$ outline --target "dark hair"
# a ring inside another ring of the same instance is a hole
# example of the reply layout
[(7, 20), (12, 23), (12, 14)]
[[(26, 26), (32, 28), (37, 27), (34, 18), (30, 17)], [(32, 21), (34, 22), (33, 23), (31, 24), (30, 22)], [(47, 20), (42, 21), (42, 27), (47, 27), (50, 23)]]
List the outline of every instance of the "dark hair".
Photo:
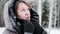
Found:
[(14, 10), (16, 11), (18, 7), (18, 4), (21, 2), (27, 5), (29, 8), (30, 10), (30, 5), (24, 1), (18, 1), (15, 3)]

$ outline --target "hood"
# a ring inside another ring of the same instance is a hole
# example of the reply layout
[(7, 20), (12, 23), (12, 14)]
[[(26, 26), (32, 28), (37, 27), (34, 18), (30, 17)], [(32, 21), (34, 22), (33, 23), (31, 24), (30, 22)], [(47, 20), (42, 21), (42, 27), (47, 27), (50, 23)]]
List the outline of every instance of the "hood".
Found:
[[(13, 20), (14, 18), (16, 18), (16, 16), (14, 16), (14, 17), (12, 16), (13, 17), (13, 19), (10, 16), (9, 13), (10, 11), (13, 11), (11, 9), (13, 9), (12, 7), (14, 6), (14, 3), (19, 0), (10, 0), (5, 4), (5, 6), (4, 6), (4, 13), (3, 14), (4, 14), (4, 22), (5, 22), (5, 27), (6, 27), (6, 29), (12, 30), (12, 31), (15, 31), (13, 27), (16, 24), (13, 24), (14, 23)], [(31, 13), (31, 20), (36, 22), (39, 23), (39, 17), (38, 14), (32, 8), (30, 9), (31, 12), (30, 13)], [(14, 15), (14, 14), (11, 14), (11, 15)], [(13, 12), (10, 12), (13, 13)], [(10, 8), (12, 8), (10, 9)]]

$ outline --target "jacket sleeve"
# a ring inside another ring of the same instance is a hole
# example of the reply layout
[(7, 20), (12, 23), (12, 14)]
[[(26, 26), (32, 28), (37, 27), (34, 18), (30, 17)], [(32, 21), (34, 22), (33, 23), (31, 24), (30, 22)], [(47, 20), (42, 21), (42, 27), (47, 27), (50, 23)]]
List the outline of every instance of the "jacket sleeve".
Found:
[(39, 17), (37, 13), (32, 10), (30, 11), (32, 11), (31, 20), (32, 22), (35, 26), (34, 34), (42, 34), (44, 30), (39, 24)]

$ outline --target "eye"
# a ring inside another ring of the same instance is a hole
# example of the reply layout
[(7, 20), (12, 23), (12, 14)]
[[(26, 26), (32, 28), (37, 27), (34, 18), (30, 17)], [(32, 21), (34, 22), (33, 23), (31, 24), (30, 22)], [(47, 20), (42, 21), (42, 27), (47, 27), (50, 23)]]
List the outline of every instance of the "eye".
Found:
[(20, 10), (23, 11), (25, 11), (25, 9)]

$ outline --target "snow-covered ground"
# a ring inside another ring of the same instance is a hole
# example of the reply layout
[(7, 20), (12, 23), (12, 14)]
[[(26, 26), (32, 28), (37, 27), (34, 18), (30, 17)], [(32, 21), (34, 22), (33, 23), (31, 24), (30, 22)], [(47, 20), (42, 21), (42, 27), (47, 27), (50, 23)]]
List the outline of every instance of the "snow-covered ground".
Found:
[(5, 29), (4, 27), (0, 27), (0, 34), (2, 34)]
[(51, 29), (50, 34), (60, 34), (60, 29)]
[(60, 34), (60, 29), (51, 28), (53, 29), (48, 30), (50, 29), (45, 29), (48, 33), (49, 34)]
[[(60, 34), (60, 29), (50, 29), (50, 34)], [(0, 34), (2, 34), (5, 29), (4, 27), (0, 27)], [(48, 34), (49, 33), (49, 29), (44, 29), (47, 30)]]

